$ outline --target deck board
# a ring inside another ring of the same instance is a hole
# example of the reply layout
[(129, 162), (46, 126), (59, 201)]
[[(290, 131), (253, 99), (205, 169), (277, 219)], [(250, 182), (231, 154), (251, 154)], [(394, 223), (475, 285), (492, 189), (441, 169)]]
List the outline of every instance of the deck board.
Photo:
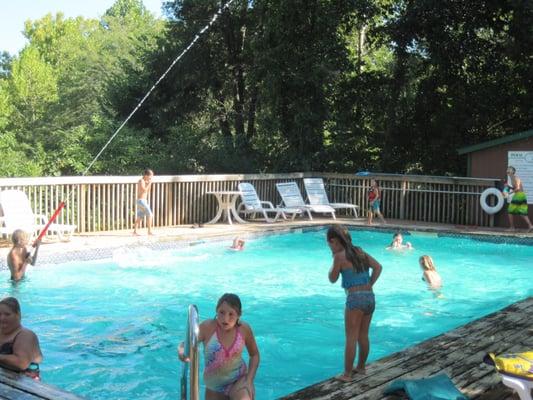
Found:
[(366, 375), (357, 376), (353, 382), (345, 383), (330, 379), (305, 388), (282, 398), (286, 400), (372, 400), (381, 399), (390, 400), (405, 399), (405, 396), (397, 395), (383, 396), (383, 390), (395, 379), (407, 379), (427, 377), (444, 371), (462, 392), (473, 400), (514, 400), (519, 398), (512, 390), (501, 384), (501, 380), (493, 368), (484, 364), (482, 360), (486, 353), (520, 352), (533, 348), (533, 296), (522, 301), (509, 306), (499, 311), (423, 342), (417, 345), (378, 360), (368, 365)]
[(0, 367), (0, 399), (13, 400), (55, 400), (59, 399), (64, 400), (82, 400), (82, 398), (51, 385), (35, 381), (28, 377), (23, 375)]

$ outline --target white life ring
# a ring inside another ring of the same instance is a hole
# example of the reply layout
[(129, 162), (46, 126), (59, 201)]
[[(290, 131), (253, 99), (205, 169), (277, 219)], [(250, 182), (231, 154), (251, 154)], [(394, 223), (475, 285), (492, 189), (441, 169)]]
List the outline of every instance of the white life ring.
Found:
[[(504, 197), (501, 191), (495, 188), (488, 188), (481, 193), (480, 200), (480, 204), (482, 208), (486, 213), (490, 214), (494, 214), (501, 210), (504, 204)], [(493, 206), (490, 206), (487, 201), (487, 200), (490, 195), (495, 195), (497, 199), (497, 204)]]

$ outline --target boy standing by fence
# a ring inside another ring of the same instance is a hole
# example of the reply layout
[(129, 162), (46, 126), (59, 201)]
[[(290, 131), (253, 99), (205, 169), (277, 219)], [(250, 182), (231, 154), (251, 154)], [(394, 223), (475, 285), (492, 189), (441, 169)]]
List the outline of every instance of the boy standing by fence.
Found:
[(148, 194), (151, 188), (152, 180), (154, 174), (151, 169), (146, 169), (142, 178), (138, 181), (137, 186), (137, 209), (136, 218), (134, 226), (134, 230), (133, 234), (138, 236), (137, 229), (139, 228), (140, 224), (142, 218), (147, 217), (147, 223), (148, 235), (153, 235), (151, 230), (152, 226), (153, 214), (147, 201)]

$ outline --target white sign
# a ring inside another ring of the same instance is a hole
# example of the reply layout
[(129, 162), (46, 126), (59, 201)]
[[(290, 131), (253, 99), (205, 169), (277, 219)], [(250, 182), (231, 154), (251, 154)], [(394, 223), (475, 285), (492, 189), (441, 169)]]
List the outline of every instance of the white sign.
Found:
[(528, 204), (533, 204), (533, 151), (508, 151), (508, 166), (513, 166), (516, 170), (516, 175), (521, 179), (524, 190), (527, 196), (527, 200)]

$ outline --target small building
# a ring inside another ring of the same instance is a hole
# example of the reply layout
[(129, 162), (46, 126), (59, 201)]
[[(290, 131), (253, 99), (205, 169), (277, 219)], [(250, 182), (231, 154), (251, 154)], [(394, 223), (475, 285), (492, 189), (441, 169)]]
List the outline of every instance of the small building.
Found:
[[(517, 168), (517, 175), (522, 179), (525, 191), (528, 197), (529, 209), (529, 218), (533, 222), (533, 129), (509, 135), (496, 139), (465, 147), (458, 149), (458, 155), (467, 155), (467, 176), (478, 178), (488, 178), (505, 180), (507, 166), (511, 165)], [(508, 226), (506, 206), (496, 215), (495, 222), (495, 226)], [(522, 221), (516, 223), (516, 228), (524, 228), (526, 227)]]

